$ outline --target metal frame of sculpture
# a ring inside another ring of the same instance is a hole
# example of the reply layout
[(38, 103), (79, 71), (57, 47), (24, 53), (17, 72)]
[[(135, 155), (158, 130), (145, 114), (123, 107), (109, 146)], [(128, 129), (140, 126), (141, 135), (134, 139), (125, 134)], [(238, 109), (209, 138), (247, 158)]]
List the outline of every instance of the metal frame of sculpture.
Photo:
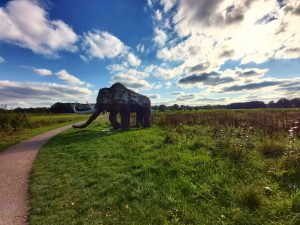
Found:
[[(91, 110), (85, 111), (76, 111), (74, 104), (73, 108), (74, 112), (82, 114), (87, 114), (92, 113), (89, 119), (84, 123), (78, 125), (74, 123), (73, 128), (85, 128), (92, 122), (102, 113), (109, 112), (109, 119), (114, 129), (128, 130), (130, 127), (130, 113), (135, 112), (136, 114), (136, 126), (141, 126), (145, 128), (150, 127), (151, 107), (151, 102), (149, 98), (145, 96), (135, 92), (127, 88), (121, 83), (115, 83), (109, 88), (103, 88), (99, 90), (97, 98), (96, 105)], [(117, 120), (117, 116), (119, 112), (121, 119), (121, 124)]]

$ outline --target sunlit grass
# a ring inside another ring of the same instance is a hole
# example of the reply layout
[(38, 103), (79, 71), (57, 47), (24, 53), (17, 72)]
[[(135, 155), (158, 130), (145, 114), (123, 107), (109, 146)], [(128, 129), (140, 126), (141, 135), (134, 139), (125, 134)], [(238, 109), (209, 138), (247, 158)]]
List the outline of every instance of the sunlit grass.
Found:
[[(147, 129), (135, 129), (125, 132), (110, 131), (108, 126), (95, 123), (85, 130), (70, 130), (52, 139), (43, 149), (40, 153), (34, 167), (31, 180), (30, 195), (31, 212), (30, 217), (30, 224), (162, 224), (275, 224), (289, 224), (297, 215), (291, 211), (292, 205), (291, 196), (295, 195), (295, 191), (299, 185), (299, 181), (292, 177), (286, 177), (276, 171), (278, 156), (274, 157), (261, 154), (261, 140), (257, 134), (251, 134), (252, 147), (244, 150), (245, 146), (236, 147), (237, 138), (242, 137), (237, 134), (234, 138), (230, 136), (231, 128), (226, 129), (224, 141), (216, 145), (217, 137), (215, 128), (208, 126), (179, 126), (164, 128), (157, 126)], [(243, 151), (238, 160), (231, 156), (233, 148), (239, 148)], [(281, 137), (282, 146), (285, 146), (285, 137)], [(265, 187), (270, 187), (272, 191), (267, 193)], [(224, 144), (226, 138), (230, 139), (228, 145)]]
[(26, 117), (24, 123), (16, 128), (11, 127), (10, 123), (5, 122), (6, 119), (7, 121), (10, 114), (3, 114), (1, 116), (1, 124), (0, 135), (1, 139), (0, 146), (0, 151), (4, 150), (11, 145), (15, 144), (21, 141), (29, 138), (52, 129), (84, 120), (87, 118), (87, 115), (69, 114), (24, 114)]

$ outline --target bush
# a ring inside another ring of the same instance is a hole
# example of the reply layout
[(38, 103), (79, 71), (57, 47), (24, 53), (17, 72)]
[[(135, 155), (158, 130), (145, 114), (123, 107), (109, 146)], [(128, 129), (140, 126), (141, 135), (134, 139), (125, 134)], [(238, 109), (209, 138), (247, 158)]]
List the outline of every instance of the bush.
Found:
[(17, 132), (21, 130), (27, 126), (29, 124), (29, 120), (27, 115), (19, 113), (7, 113), (3, 114), (0, 114), (0, 132), (9, 134), (10, 133)]
[(298, 177), (300, 176), (300, 147), (299, 145), (293, 137), (285, 150), (285, 152), (283, 156), (279, 162), (279, 168), (284, 170), (288, 172), (288, 174), (293, 176)]
[(246, 188), (242, 190), (241, 199), (243, 204), (251, 210), (255, 210), (257, 208), (261, 205), (262, 199), (261, 195), (257, 189), (255, 187), (251, 186), (250, 187), (246, 187)]
[(191, 150), (195, 150), (199, 149), (204, 146), (205, 146), (202, 141), (198, 138), (193, 142), (193, 143), (191, 147), (190, 148)]
[(178, 139), (177, 135), (176, 135), (173, 133), (168, 133), (165, 138), (164, 141), (165, 144), (173, 144), (177, 143)]
[(268, 157), (274, 157), (281, 156), (284, 152), (284, 147), (282, 147), (282, 145), (276, 142), (272, 141), (266, 141), (260, 146), (259, 150), (263, 156)]
[(300, 213), (300, 190), (293, 196), (292, 201), (292, 211), (296, 213)]

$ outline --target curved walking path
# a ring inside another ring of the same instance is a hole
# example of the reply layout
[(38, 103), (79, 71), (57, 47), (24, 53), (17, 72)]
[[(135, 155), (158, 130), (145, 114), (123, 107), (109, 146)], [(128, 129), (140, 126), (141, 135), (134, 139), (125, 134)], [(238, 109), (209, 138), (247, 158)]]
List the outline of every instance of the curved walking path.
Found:
[(0, 225), (22, 225), (27, 224), (26, 220), (28, 208), (27, 200), (28, 194), (29, 177), (34, 160), (41, 147), (51, 138), (63, 131), (68, 129), (72, 126), (70, 125), (52, 130), (16, 144), (10, 147), (0, 154)]

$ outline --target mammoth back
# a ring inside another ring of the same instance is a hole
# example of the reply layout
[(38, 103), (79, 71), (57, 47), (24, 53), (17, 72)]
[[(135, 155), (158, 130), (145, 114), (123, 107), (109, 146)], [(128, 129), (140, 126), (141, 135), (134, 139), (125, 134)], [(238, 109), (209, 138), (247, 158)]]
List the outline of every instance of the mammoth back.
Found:
[(97, 103), (111, 104), (124, 103), (134, 104), (138, 106), (145, 107), (147, 107), (151, 105), (150, 101), (147, 97), (128, 89), (123, 85), (120, 83), (115, 83), (117, 84), (113, 84), (110, 88), (104, 88), (100, 89), (98, 95), (97, 99)]

